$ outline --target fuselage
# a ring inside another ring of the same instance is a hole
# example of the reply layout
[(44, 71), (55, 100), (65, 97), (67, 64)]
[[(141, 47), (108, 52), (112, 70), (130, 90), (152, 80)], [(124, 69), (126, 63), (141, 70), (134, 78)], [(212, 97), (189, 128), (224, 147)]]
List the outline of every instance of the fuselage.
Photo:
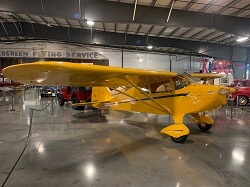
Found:
[[(195, 84), (190, 84), (183, 88), (166, 92), (154, 93), (148, 93), (152, 98), (165, 108), (169, 109), (172, 113), (177, 114), (185, 114), (202, 112), (209, 111), (214, 109), (219, 108), (227, 103), (227, 94), (220, 94), (218, 91), (225, 88), (224, 86), (207, 85)], [(113, 110), (121, 110), (141, 112), (157, 114), (166, 114), (166, 112), (162, 111), (161, 107), (152, 101), (138, 90), (135, 88), (131, 88), (125, 91), (127, 95), (120, 93), (113, 94), (112, 98), (109, 104), (105, 104), (104, 107)], [(133, 97), (126, 96), (128, 95)]]

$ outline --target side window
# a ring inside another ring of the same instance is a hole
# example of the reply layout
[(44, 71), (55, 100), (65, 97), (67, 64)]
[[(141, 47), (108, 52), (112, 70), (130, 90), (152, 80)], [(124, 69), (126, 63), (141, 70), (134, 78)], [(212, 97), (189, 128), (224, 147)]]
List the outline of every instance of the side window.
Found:
[(165, 84), (165, 85), (167, 92), (172, 92), (172, 88), (170, 82), (171, 81), (167, 81)]
[(167, 81), (165, 82), (155, 83), (150, 85), (151, 92), (154, 93), (169, 92), (173, 91), (172, 90), (172, 88), (170, 82), (171, 81)]
[(246, 82), (242, 81), (238, 83), (238, 86), (241, 87), (246, 87)]

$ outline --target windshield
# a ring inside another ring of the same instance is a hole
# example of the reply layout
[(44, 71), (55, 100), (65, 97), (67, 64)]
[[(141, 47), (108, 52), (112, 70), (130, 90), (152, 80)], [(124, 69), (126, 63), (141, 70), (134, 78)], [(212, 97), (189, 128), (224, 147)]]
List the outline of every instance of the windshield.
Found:
[(175, 77), (173, 79), (175, 87), (175, 90), (178, 90), (183, 88), (187, 86), (188, 86), (188, 82), (186, 81), (185, 77), (179, 76)]
[(183, 75), (186, 79), (188, 82), (188, 84), (192, 84), (197, 83), (194, 78), (192, 78), (190, 74), (185, 74), (187, 73), (183, 74)]

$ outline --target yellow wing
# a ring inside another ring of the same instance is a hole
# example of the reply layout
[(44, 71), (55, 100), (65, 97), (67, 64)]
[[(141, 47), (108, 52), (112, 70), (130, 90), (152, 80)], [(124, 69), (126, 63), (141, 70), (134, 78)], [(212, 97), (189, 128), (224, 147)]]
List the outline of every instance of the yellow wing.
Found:
[(105, 86), (109, 87), (118, 86), (126, 86), (131, 85), (122, 78), (127, 75), (137, 86), (142, 86), (156, 82), (160, 82), (165, 80), (171, 77), (177, 76), (177, 73), (172, 72), (154, 71), (142, 70), (134, 69), (103, 66), (82, 64), (65, 62), (38, 62), (34, 63), (29, 63), (10, 66), (4, 69), (3, 72), (4, 76), (14, 81), (17, 81), (24, 84), (39, 85), (62, 86)]
[(192, 77), (201, 78), (211, 79), (223, 77), (223, 75), (221, 74), (211, 74), (213, 73), (209, 74), (196, 73), (192, 73), (191, 75)]

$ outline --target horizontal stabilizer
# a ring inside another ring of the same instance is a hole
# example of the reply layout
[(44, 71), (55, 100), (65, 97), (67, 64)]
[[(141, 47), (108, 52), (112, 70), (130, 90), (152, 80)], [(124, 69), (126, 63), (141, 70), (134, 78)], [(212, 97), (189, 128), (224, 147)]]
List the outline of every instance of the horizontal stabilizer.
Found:
[(97, 104), (110, 103), (110, 101), (106, 101), (104, 102), (89, 102), (79, 103), (75, 103), (71, 105), (75, 107), (82, 106), (86, 106), (90, 105)]

